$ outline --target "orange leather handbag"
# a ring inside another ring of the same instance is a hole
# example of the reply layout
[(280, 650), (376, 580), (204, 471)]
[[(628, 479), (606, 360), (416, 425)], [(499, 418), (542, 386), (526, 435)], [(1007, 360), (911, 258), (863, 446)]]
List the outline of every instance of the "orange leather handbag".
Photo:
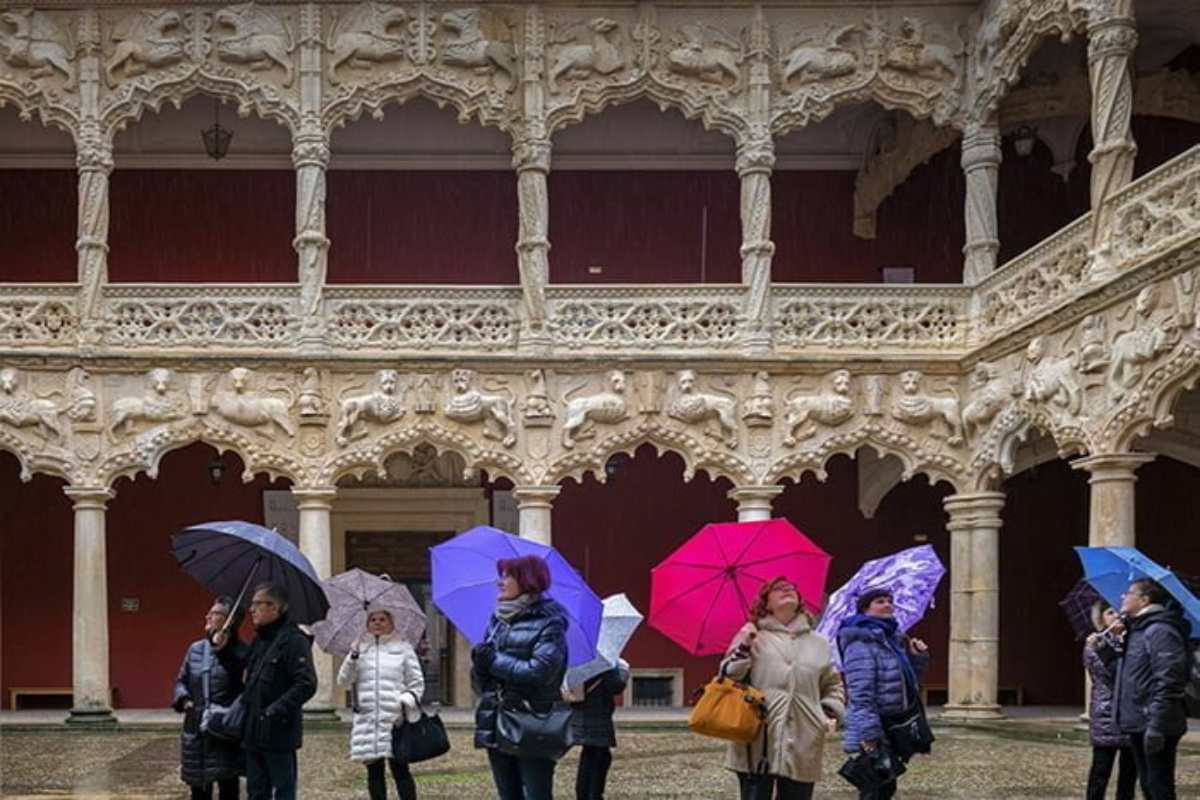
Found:
[(698, 734), (745, 744), (751, 743), (758, 735), (766, 718), (766, 699), (763, 692), (749, 685), (736, 682), (721, 674), (705, 685), (690, 715), (689, 728)]

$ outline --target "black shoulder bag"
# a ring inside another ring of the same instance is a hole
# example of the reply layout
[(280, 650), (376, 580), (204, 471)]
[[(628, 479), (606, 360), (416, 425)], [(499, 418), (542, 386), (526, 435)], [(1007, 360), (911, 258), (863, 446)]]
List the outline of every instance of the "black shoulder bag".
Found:
[(519, 700), (515, 705), (504, 702), (505, 693), (501, 690), (495, 730), (497, 749), (508, 755), (526, 758), (540, 758), (558, 760), (574, 745), (571, 722), (573, 711), (567, 703), (553, 702), (545, 712), (536, 711), (527, 700)]
[(402, 708), (399, 718), (391, 731), (391, 742), (393, 758), (401, 763), (415, 763), (439, 757), (450, 750), (450, 743), (444, 726), (437, 713), (427, 713), (414, 693), (409, 692), (415, 698), (421, 718), (415, 722), (408, 722)]

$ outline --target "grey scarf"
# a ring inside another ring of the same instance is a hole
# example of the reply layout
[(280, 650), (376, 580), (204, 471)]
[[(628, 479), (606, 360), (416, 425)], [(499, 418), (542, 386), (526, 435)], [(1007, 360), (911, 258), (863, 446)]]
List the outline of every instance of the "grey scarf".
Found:
[(525, 593), (511, 600), (505, 601), (499, 601), (495, 613), (498, 619), (509, 624), (518, 616), (526, 610), (535, 602), (540, 599), (540, 595)]

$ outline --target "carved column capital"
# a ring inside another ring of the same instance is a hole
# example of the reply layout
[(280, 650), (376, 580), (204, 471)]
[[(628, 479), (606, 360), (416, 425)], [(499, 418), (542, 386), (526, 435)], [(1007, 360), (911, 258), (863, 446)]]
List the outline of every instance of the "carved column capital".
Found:
[(758, 485), (754, 486), (740, 486), (728, 491), (727, 497), (737, 503), (738, 520), (742, 522), (749, 521), (764, 521), (771, 518), (773, 511), (772, 503), (775, 498), (782, 493), (784, 487), (777, 485)]
[(311, 487), (293, 487), (291, 491), (296, 503), (297, 509), (303, 511), (330, 511), (338, 490), (333, 486), (313, 486)]
[(1000, 131), (997, 122), (993, 119), (987, 122), (969, 124), (964, 132), (961, 147), (961, 164), (963, 169), (968, 172), (979, 168), (999, 166), (1002, 160)]
[(518, 172), (533, 171), (545, 174), (549, 172), (551, 165), (552, 141), (548, 138), (524, 138), (513, 141), (512, 167)]
[(315, 131), (309, 130), (297, 134), (293, 142), (292, 157), (294, 168), (315, 167), (327, 169), (331, 156), (329, 138), (320, 130)]
[(512, 494), (519, 510), (532, 509), (551, 509), (554, 501), (561, 492), (561, 486), (555, 485), (524, 485), (514, 487)]
[(1076, 459), (1070, 462), (1072, 469), (1086, 471), (1089, 475), (1089, 484), (1095, 484), (1115, 481), (1120, 482), (1136, 482), (1136, 469), (1156, 459), (1156, 455), (1147, 453), (1109, 453), (1088, 456)]
[(79, 127), (76, 138), (76, 164), (78, 172), (102, 172), (106, 175), (110, 174), (114, 168), (113, 147), (112, 142), (103, 134), (97, 121), (91, 120), (85, 120)]
[(739, 177), (745, 177), (750, 174), (759, 173), (769, 173), (773, 170), (776, 160), (773, 140), (768, 136), (764, 138), (756, 138), (740, 143), (738, 147), (735, 168)]
[(111, 488), (100, 486), (77, 486), (71, 485), (63, 488), (63, 492), (71, 501), (76, 511), (87, 510), (105, 511), (108, 502), (115, 497), (115, 492)]
[(1001, 492), (978, 492), (952, 495), (943, 499), (943, 506), (949, 516), (947, 527), (950, 532), (982, 529), (999, 529), (1003, 523), (1000, 514), (1005, 502), (1005, 494)]

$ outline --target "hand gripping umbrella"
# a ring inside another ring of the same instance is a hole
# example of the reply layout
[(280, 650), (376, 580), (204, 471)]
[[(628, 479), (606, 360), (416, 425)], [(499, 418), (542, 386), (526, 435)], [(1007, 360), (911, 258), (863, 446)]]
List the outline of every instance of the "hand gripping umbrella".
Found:
[(359, 569), (353, 569), (321, 582), (331, 602), (329, 611), (325, 619), (313, 625), (312, 631), (317, 644), (326, 652), (337, 655), (346, 655), (352, 651), (356, 642), (363, 636), (369, 614), (380, 610), (390, 612), (396, 633), (415, 648), (426, 629), (427, 617), (407, 587), (401, 583), (393, 582), (388, 575), (376, 576)]
[(496, 563), (499, 559), (534, 555), (543, 558), (550, 570), (551, 584), (547, 594), (562, 606), (568, 618), (566, 634), (569, 666), (582, 664), (594, 658), (602, 611), (600, 599), (564, 557), (551, 547), (517, 537), (490, 526), (478, 526), (430, 549), (433, 601), (473, 645), (482, 640), (497, 602), (497, 580)]
[(1200, 601), (1176, 574), (1153, 561), (1133, 547), (1075, 547), (1084, 569), (1084, 578), (1114, 608), (1120, 608), (1123, 593), (1134, 580), (1147, 578), (1160, 584), (1180, 606), (1191, 627), (1191, 638), (1200, 638)]
[(739, 628), (746, 622), (750, 606), (762, 584), (782, 575), (794, 583), (807, 608), (819, 610), (824, 604), (823, 591), (831, 557), (785, 519), (707, 525), (651, 571), (650, 624), (694, 655), (722, 654)]
[(593, 677), (615, 667), (622, 652), (636, 629), (643, 620), (643, 615), (633, 606), (624, 593), (604, 597), (603, 610), (596, 649), (597, 653), (595, 658), (583, 664), (568, 669), (564, 681), (565, 685), (571, 688), (579, 687)]
[(257, 583), (270, 582), (282, 586), (289, 596), (289, 617), (294, 623), (311, 624), (324, 618), (330, 606), (315, 570), (307, 558), (290, 542), (274, 530), (243, 521), (219, 521), (192, 526), (172, 536), (172, 551), (182, 569), (212, 593), (235, 596), (235, 608), (240, 606), (249, 587)]
[[(832, 643), (836, 643), (838, 630), (844, 620), (857, 613), (858, 597), (870, 589), (887, 588), (892, 594), (895, 619), (901, 632), (907, 631), (923, 617), (945, 572), (944, 566), (930, 545), (921, 545), (886, 556), (865, 562), (850, 579), (832, 594), (816, 629)], [(836, 646), (831, 649), (834, 663), (840, 670), (840, 655)]]

